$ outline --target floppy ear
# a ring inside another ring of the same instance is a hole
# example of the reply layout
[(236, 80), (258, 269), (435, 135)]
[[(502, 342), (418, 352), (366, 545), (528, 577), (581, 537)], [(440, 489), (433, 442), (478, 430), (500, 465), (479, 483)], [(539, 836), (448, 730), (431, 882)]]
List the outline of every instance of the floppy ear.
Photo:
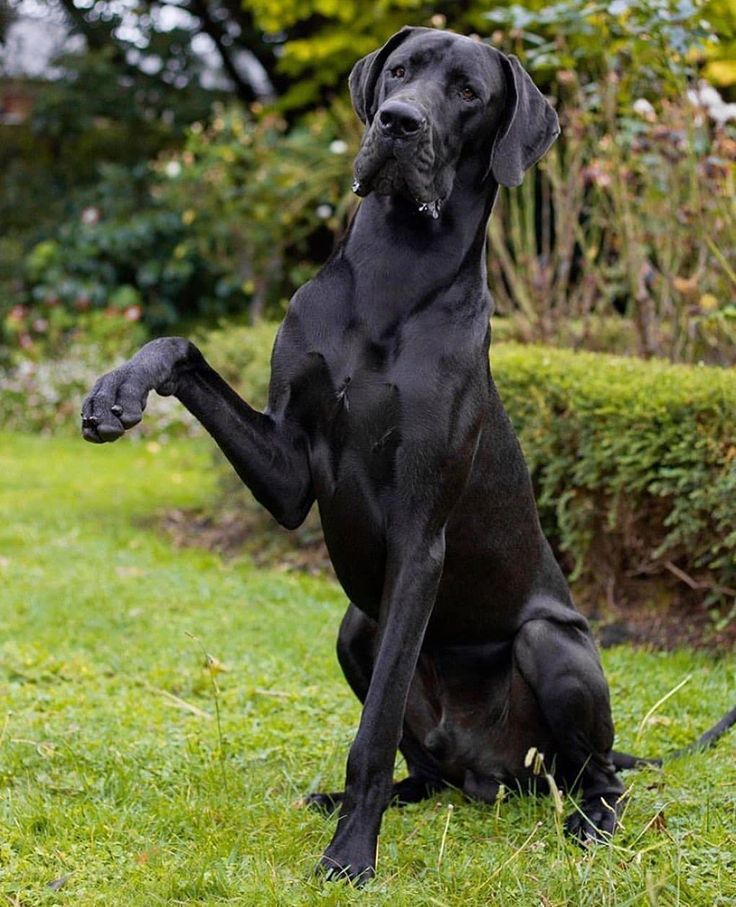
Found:
[(516, 57), (499, 54), (506, 83), (506, 110), (495, 138), (491, 152), (490, 171), (498, 183), (507, 187), (515, 187), (522, 183), (524, 172), (542, 157), (560, 133), (558, 115), (533, 82)]
[(382, 72), (387, 58), (392, 51), (412, 35), (429, 29), (406, 26), (392, 36), (383, 46), (359, 60), (354, 66), (349, 76), (348, 83), (353, 106), (358, 116), (365, 125), (369, 125), (372, 121), (377, 108), (375, 95), (377, 83)]

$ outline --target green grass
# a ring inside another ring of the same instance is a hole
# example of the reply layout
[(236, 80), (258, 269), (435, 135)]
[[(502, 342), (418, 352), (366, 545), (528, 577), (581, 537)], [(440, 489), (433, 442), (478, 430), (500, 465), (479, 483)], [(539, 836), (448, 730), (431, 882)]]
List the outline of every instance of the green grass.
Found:
[[(627, 776), (633, 794), (615, 845), (583, 853), (562, 838), (551, 798), (511, 798), (492, 808), (468, 804), (453, 793), (386, 815), (380, 840), (379, 877), (363, 892), (317, 880), (311, 870), (331, 834), (333, 822), (294, 805), (307, 790), (340, 785), (345, 754), (359, 714), (334, 659), (334, 639), (344, 604), (340, 590), (328, 581), (254, 569), (246, 560), (228, 562), (201, 550), (176, 551), (150, 528), (152, 515), (168, 507), (200, 505), (213, 489), (206, 444), (172, 443), (157, 452), (127, 441), (100, 449), (79, 442), (0, 436), (0, 897), (13, 905), (301, 904), (472, 905), (727, 905), (736, 900), (736, 734), (723, 741), (716, 750)], [(604, 653), (621, 747), (656, 754), (695, 737), (733, 704), (735, 659), (688, 652), (646, 653), (623, 647)], [(648, 709), (689, 674), (692, 680), (662, 705), (638, 733)], [(215, 657), (217, 695), (203, 652)]]

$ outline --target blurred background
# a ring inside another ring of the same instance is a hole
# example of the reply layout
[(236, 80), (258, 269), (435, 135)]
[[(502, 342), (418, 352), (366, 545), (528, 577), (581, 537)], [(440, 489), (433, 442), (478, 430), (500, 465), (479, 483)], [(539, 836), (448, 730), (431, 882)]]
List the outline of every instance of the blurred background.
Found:
[[(532, 468), (546, 528), (573, 577), (588, 578), (610, 603), (658, 578), (728, 626), (736, 598), (736, 527), (729, 501), (736, 499), (733, 366), (736, 362), (736, 0), (611, 0), (425, 3), (420, 0), (0, 0), (0, 428), (72, 435), (82, 396), (95, 378), (152, 336), (175, 333), (194, 335), (225, 375), (258, 405), (267, 386), (269, 345), (290, 296), (326, 260), (358, 201), (348, 190), (361, 129), (347, 98), (347, 76), (354, 62), (405, 24), (453, 29), (517, 54), (560, 113), (563, 136), (520, 189), (502, 193), (488, 236), (489, 277), (497, 305), (494, 330), (498, 380)], [(157, 400), (141, 431), (156, 442), (195, 431), (180, 406)], [(572, 351), (624, 355), (622, 362)]]
[(232, 316), (242, 323), (280, 315), (290, 295), (328, 255), (356, 202), (349, 193), (352, 160), (360, 132), (347, 100), (346, 81), (352, 64), (406, 23), (452, 28), (518, 54), (560, 111), (564, 133), (535, 180), (503, 199), (491, 233), (489, 261), (493, 292), (514, 336), (681, 360), (732, 364), (736, 254), (732, 167), (736, 153), (736, 4), (731, 0), (675, 0), (506, 4), (483, 2), (424, 3), (414, 0), (336, 3), (331, 0), (174, 0), (165, 3), (130, 0), (3, 0), (0, 4), (0, 326), (0, 361), (55, 355), (74, 337), (106, 338), (113, 330), (143, 336)]

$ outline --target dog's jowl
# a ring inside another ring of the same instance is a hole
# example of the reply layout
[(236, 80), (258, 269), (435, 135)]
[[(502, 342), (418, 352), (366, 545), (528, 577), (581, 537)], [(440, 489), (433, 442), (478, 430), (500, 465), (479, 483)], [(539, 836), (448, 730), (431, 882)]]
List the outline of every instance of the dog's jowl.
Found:
[[(364, 710), (348, 755), (344, 792), (311, 794), (310, 803), (340, 813), (333, 838), (319, 862), (324, 874), (362, 882), (373, 874), (381, 818), (390, 801), (415, 802), (450, 784), (476, 799), (492, 803), (500, 785), (527, 790), (537, 780), (526, 754), (535, 747), (561, 788), (580, 788), (580, 808), (567, 819), (567, 831), (583, 842), (605, 839), (614, 830), (622, 804), (607, 686), (588, 626), (571, 601), (567, 585), (540, 528), (528, 472), (489, 370), (491, 300), (485, 270), (487, 222), (500, 187), (516, 186), (559, 134), (557, 115), (518, 62), (483, 43), (437, 30), (407, 27), (355, 65), (350, 78), (351, 100), (366, 129), (355, 165), (354, 189), (363, 199), (342, 244), (317, 276), (295, 294), (276, 340), (267, 410), (254, 411), (213, 371), (193, 344), (177, 337), (154, 340), (121, 367), (99, 379), (83, 406), (83, 434), (91, 442), (113, 441), (141, 419), (149, 391), (175, 396), (202, 422), (254, 495), (284, 527), (297, 527), (316, 500), (335, 572), (350, 602), (338, 635), (338, 659)], [(409, 776), (394, 784), (392, 774), (397, 747), (408, 762)]]

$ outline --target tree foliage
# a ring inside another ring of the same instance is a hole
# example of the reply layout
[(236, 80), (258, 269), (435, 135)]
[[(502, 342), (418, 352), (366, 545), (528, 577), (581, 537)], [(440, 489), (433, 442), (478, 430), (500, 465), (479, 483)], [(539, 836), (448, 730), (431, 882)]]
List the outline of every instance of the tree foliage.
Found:
[[(642, 353), (732, 362), (736, 268), (732, 196), (736, 139), (726, 103), (705, 105), (695, 81), (729, 46), (734, 9), (731, 0), (611, 0), (529, 1), (524, 5), (471, 0), (431, 4), (420, 0), (345, 0), (142, 0), (134, 5), (115, 0), (35, 0), (60, 3), (85, 44), (63, 58), (60, 78), (37, 87), (33, 119), (24, 127), (0, 127), (0, 225), (0, 311), (7, 335), (27, 346), (46, 340), (33, 324), (69, 322), (87, 304), (100, 311), (140, 308), (146, 325), (157, 331), (181, 318), (277, 307), (325, 258), (345, 223), (352, 156), (360, 131), (347, 99), (347, 75), (354, 62), (405, 24), (452, 28), (518, 54), (558, 107), (566, 127), (558, 145), (521, 191), (503, 196), (492, 233), (490, 269), (496, 295), (508, 313), (518, 315), (524, 337), (551, 339), (563, 321), (624, 312), (639, 333)], [(224, 95), (227, 75), (233, 103), (213, 110), (212, 101)], [(99, 212), (94, 224), (83, 220), (90, 209)], [(46, 300), (60, 301), (47, 318)]]

